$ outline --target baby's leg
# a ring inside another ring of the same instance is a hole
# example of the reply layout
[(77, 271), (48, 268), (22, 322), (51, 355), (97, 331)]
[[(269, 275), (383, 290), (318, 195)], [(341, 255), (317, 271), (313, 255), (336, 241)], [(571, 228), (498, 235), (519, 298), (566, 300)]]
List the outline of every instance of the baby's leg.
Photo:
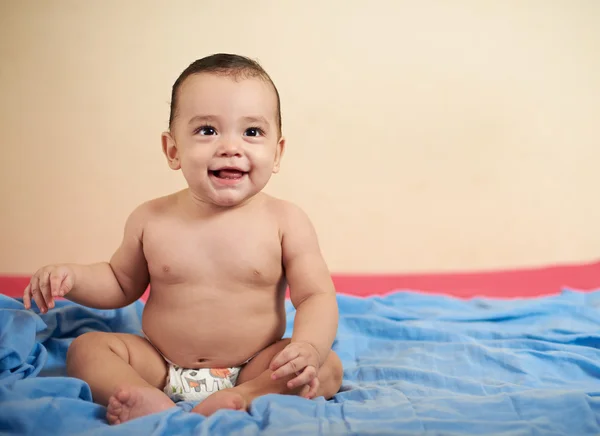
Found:
[[(240, 372), (236, 387), (220, 391), (211, 395), (195, 407), (192, 411), (207, 416), (222, 408), (233, 409), (247, 409), (253, 399), (257, 397), (271, 393), (297, 395), (304, 391), (304, 387), (289, 389), (286, 384), (296, 376), (291, 376), (274, 381), (270, 378), (273, 372), (267, 368), (274, 356), (281, 351), (290, 343), (290, 339), (285, 339), (268, 347), (251, 360)], [(338, 392), (341, 386), (343, 374), (342, 364), (337, 355), (331, 351), (324, 365), (320, 368), (318, 376), (320, 383), (316, 396), (322, 396), (329, 399)]]
[(170, 408), (176, 405), (161, 390), (166, 381), (167, 365), (163, 358), (147, 340), (139, 336), (113, 333), (91, 332), (76, 338), (69, 348), (67, 355), (67, 372), (69, 376), (81, 379), (89, 384), (95, 402), (107, 406), (107, 420), (112, 424), (118, 424), (142, 416)]

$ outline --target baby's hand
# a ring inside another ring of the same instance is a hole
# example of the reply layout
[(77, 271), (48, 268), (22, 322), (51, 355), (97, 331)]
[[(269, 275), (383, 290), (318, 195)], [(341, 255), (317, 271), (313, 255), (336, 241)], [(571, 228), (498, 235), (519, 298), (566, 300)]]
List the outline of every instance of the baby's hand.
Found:
[(289, 389), (293, 389), (304, 385), (308, 385), (310, 389), (305, 396), (310, 399), (315, 396), (319, 385), (319, 381), (317, 377), (320, 365), (319, 355), (315, 347), (309, 343), (305, 342), (292, 342), (273, 358), (269, 367), (273, 371), (272, 378), (274, 380), (294, 374), (298, 376), (286, 383)]
[(23, 302), (26, 309), (31, 309), (31, 300), (33, 299), (42, 313), (46, 313), (50, 309), (55, 308), (54, 297), (61, 297), (67, 294), (73, 288), (74, 282), (74, 273), (67, 265), (54, 265), (42, 268), (35, 273), (24, 291)]

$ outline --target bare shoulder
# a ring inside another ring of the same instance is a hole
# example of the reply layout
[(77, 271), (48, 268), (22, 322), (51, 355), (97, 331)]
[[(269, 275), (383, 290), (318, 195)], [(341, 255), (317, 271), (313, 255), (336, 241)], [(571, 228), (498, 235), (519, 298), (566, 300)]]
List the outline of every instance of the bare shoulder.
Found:
[(135, 208), (133, 210), (128, 217), (126, 227), (135, 232), (141, 235), (147, 223), (160, 216), (166, 214), (175, 209), (175, 205), (177, 204), (179, 193), (175, 193), (166, 196), (160, 197), (143, 202)]
[(268, 206), (271, 212), (275, 217), (278, 224), (279, 228), (284, 264), (288, 265), (293, 260), (307, 255), (321, 257), (320, 248), (316, 231), (307, 213), (300, 207), (292, 202), (271, 197), (268, 200)]
[(279, 224), (280, 230), (284, 233), (296, 230), (314, 230), (313, 226), (309, 217), (303, 209), (294, 203), (289, 201), (270, 196), (266, 196), (265, 202), (269, 210), (275, 217)]

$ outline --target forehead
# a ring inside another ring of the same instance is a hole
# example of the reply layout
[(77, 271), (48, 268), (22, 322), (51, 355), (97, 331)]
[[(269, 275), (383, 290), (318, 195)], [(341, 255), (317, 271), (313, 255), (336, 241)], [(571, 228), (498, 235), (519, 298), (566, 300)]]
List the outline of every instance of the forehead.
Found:
[(180, 117), (187, 118), (199, 115), (243, 116), (254, 115), (261, 115), (270, 120), (274, 120), (277, 112), (277, 98), (271, 85), (260, 77), (240, 78), (207, 73), (190, 75), (182, 84), (179, 90), (177, 107)]

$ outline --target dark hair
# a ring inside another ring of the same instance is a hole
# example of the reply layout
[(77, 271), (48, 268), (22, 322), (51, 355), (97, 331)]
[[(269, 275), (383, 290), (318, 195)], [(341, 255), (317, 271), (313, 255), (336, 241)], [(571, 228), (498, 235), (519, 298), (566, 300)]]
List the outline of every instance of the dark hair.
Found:
[(172, 88), (169, 123), (169, 128), (171, 128), (177, 111), (177, 99), (178, 91), (185, 79), (192, 75), (202, 73), (212, 73), (222, 75), (232, 76), (236, 79), (243, 78), (259, 77), (272, 85), (277, 98), (277, 122), (280, 135), (282, 126), (279, 92), (270, 77), (258, 62), (243, 56), (232, 54), (220, 53), (208, 56), (195, 61), (186, 68), (180, 75), (175, 82)]

